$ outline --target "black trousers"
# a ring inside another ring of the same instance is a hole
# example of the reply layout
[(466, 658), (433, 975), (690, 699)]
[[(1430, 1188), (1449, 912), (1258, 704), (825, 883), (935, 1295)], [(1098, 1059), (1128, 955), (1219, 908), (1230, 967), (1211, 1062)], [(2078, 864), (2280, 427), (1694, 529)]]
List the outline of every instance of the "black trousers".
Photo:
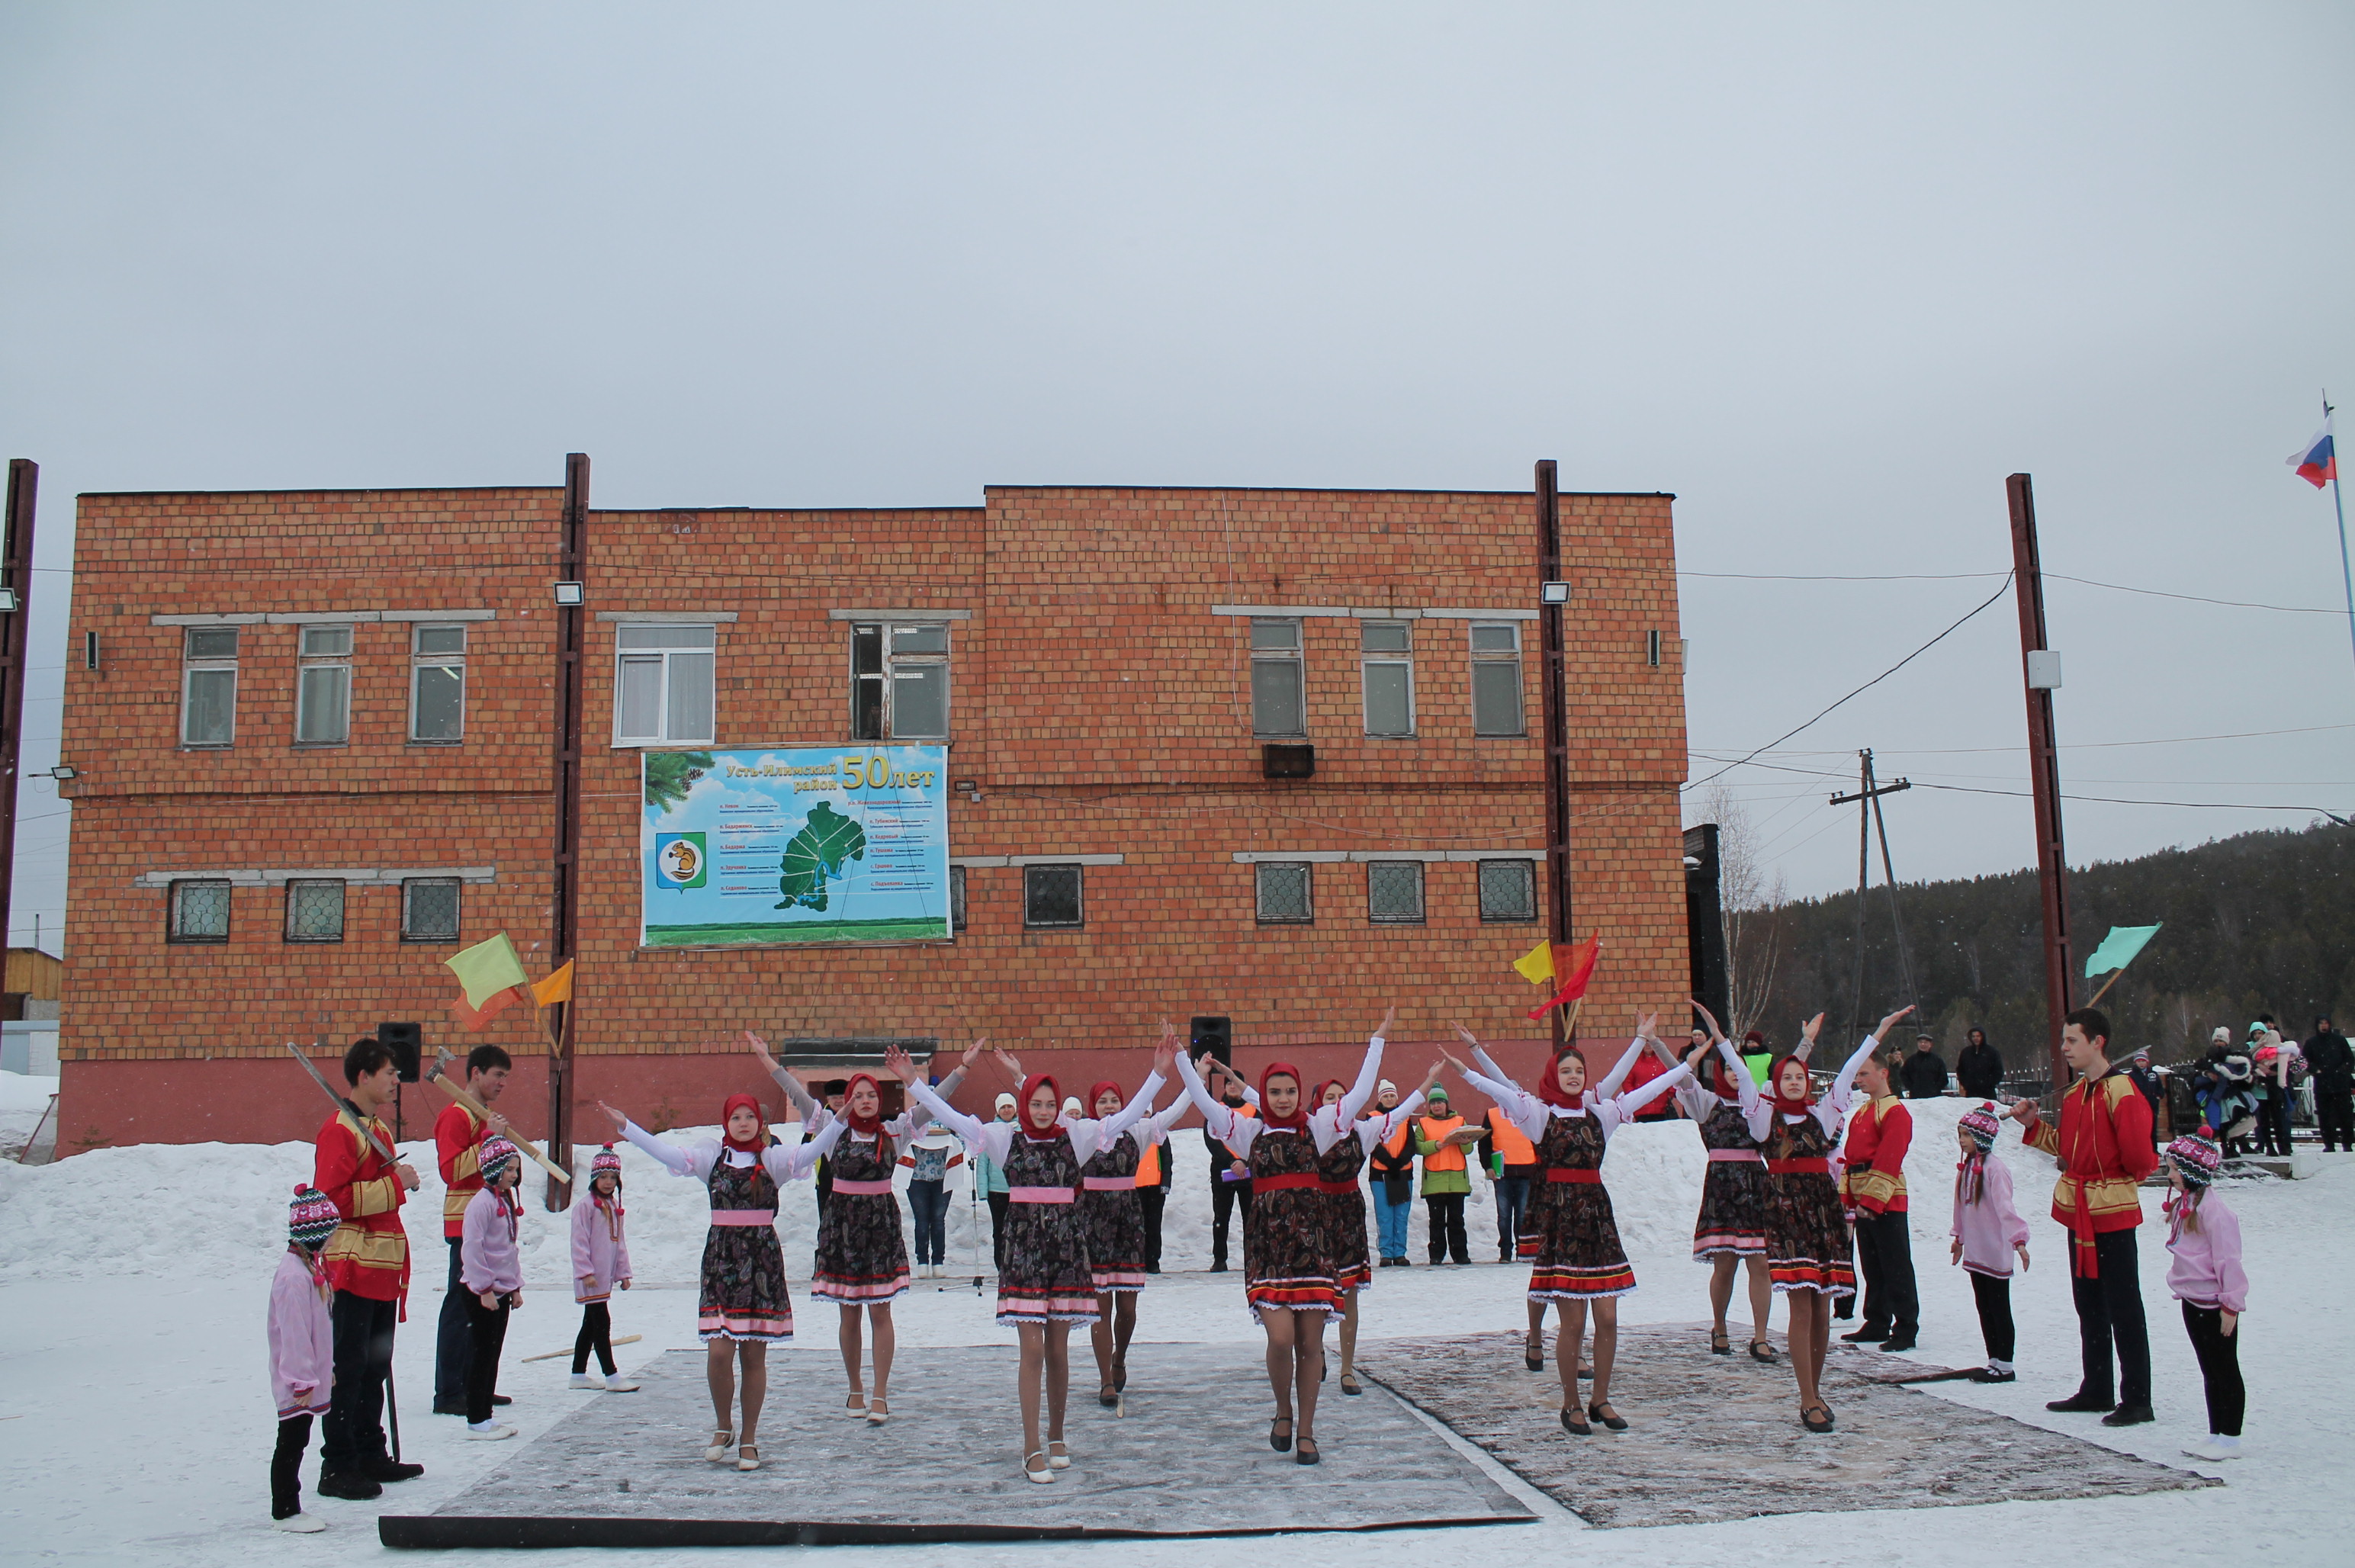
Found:
[(612, 1349), (609, 1303), (601, 1301), (584, 1304), (582, 1319), (573, 1350), (572, 1371), (577, 1375), (585, 1373), (589, 1358), (593, 1349), (602, 1373), (610, 1378), (618, 1371)]
[(391, 1368), (398, 1316), (397, 1301), (379, 1301), (338, 1289), (331, 1306), (334, 1382), (323, 1432), (322, 1466), (323, 1473), (347, 1473), (387, 1456), (387, 1443), (382, 1420), (386, 1381)]
[(1145, 1246), (1144, 1263), (1146, 1273), (1160, 1273), (1163, 1241), (1164, 1214), (1167, 1194), (1167, 1189), (1157, 1185), (1139, 1189)]
[(2179, 1305), (2201, 1371), (2211, 1434), (2238, 1437), (2242, 1434), (2245, 1407), (2245, 1387), (2238, 1362), (2238, 1332), (2227, 1337), (2222, 1330), (2220, 1309), (2197, 1307), (2187, 1300)]
[(1451, 1256), (1457, 1264), (1467, 1264), (1471, 1262), (1464, 1211), (1468, 1193), (1425, 1194), (1423, 1198), (1428, 1218), (1428, 1253), (1431, 1263), (1437, 1264)]
[(1010, 1207), (1010, 1191), (990, 1191), (986, 1196), (992, 1216), (994, 1267), (999, 1272), (1003, 1272), (1005, 1265), (1005, 1235)]
[(454, 1409), (464, 1403), (471, 1332), (464, 1305), (465, 1293), (460, 1277), (462, 1237), (446, 1238), (449, 1256), (448, 1278), (437, 1323), (433, 1403), (436, 1409)]
[(2328, 1091), (2317, 1086), (2314, 1094), (2318, 1129), (2327, 1148), (2355, 1148), (2355, 1101), (2346, 1090)]
[(1970, 1278), (1986, 1350), (1990, 1361), (2010, 1362), (2014, 1360), (2015, 1328), (2009, 1300), (2009, 1278), (1995, 1278), (1970, 1271)]
[(465, 1296), (472, 1334), (469, 1372), (466, 1389), (466, 1419), (474, 1425), (489, 1421), (493, 1414), (499, 1359), (503, 1346), (510, 1308), (510, 1296), (500, 1296), (496, 1308), (485, 1308), (479, 1296), (470, 1292)]
[(1230, 1225), (1234, 1207), (1240, 1203), (1247, 1228), (1252, 1197), (1252, 1184), (1247, 1180), (1231, 1182), (1222, 1179), (1220, 1172), (1224, 1168), (1215, 1168), (1211, 1177), (1213, 1208), (1212, 1225), (1213, 1266), (1223, 1265), (1227, 1260)]
[(2257, 1113), (2259, 1146), (2263, 1151), (2285, 1157), (2291, 1153), (2291, 1129), (2289, 1104), (2285, 1093), (2275, 1091), (2260, 1103)]
[[(2137, 1232), (2130, 1229), (2095, 1235), (2098, 1278), (2072, 1277), (2073, 1303), (2079, 1319), (2083, 1371), (2080, 1393), (2127, 1406), (2148, 1406), (2151, 1399), (2151, 1373), (2147, 1325), (2139, 1287)], [(2112, 1356), (2115, 1350), (2116, 1375), (2114, 1382)], [(2067, 1243), (2073, 1253), (2073, 1238)]]
[(1910, 1339), (1917, 1336), (1919, 1325), (1918, 1294), (1911, 1256), (1907, 1215), (1901, 1212), (1870, 1213), (1859, 1211), (1854, 1228), (1856, 1253), (1864, 1285), (1862, 1321), (1867, 1328), (1888, 1327), (1894, 1338)]
[(277, 1520), (289, 1518), (300, 1512), (300, 1467), (310, 1440), (313, 1419), (308, 1413), (282, 1419), (278, 1424), (277, 1439), (271, 1467), (272, 1518)]

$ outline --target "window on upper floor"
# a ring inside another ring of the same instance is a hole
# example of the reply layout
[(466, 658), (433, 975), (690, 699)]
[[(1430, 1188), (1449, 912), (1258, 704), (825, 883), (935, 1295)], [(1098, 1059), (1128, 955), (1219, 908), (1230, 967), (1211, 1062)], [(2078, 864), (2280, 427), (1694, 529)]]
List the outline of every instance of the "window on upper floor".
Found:
[(1305, 735), (1301, 623), (1293, 619), (1253, 619), (1251, 623), (1252, 720), (1254, 735), (1272, 737), (1297, 737)]
[(285, 885), (285, 918), (284, 939), (289, 942), (341, 942), (344, 938), (346, 895), (346, 883), (340, 879), (290, 880)]
[(947, 624), (938, 623), (896, 624), (879, 622), (851, 624), (851, 699), (854, 740), (925, 741), (949, 739), (950, 634)]
[(1367, 862), (1369, 920), (1381, 923), (1412, 923), (1424, 921), (1423, 864), (1418, 860)]
[(168, 893), (167, 941), (176, 943), (224, 943), (229, 939), (231, 884), (225, 880), (187, 880), (172, 881)]
[(184, 663), (181, 741), (190, 747), (226, 747), (233, 743), (240, 630), (238, 626), (191, 626), (184, 629)]
[(1083, 924), (1082, 889), (1084, 867), (1075, 864), (1026, 865), (1024, 923), (1028, 927), (1077, 927)]
[(1409, 737), (1415, 733), (1412, 625), (1409, 621), (1360, 621), (1362, 684), (1366, 734), (1372, 736)]
[(617, 626), (614, 741), (616, 744), (710, 743), (716, 739), (714, 690), (716, 629), (711, 624), (662, 624), (623, 623)]
[(402, 881), (402, 942), (450, 943), (458, 940), (461, 927), (461, 880), (455, 878), (411, 878)]
[(1475, 736), (1518, 736), (1526, 733), (1523, 714), (1519, 624), (1511, 622), (1491, 623), (1474, 622), (1469, 624), (1474, 729)]
[(305, 624), (298, 627), (298, 685), (296, 709), (295, 741), (298, 745), (339, 745), (348, 742), (354, 629), (351, 625)]
[(1313, 868), (1310, 862), (1258, 862), (1255, 868), (1257, 921), (1261, 923), (1313, 923)]
[(1527, 923), (1536, 919), (1533, 864), (1527, 859), (1485, 859), (1477, 862), (1480, 917), (1484, 922)]
[(420, 623), (412, 626), (409, 739), (421, 743), (449, 743), (463, 741), (464, 730), (467, 627), (464, 624), (438, 624)]

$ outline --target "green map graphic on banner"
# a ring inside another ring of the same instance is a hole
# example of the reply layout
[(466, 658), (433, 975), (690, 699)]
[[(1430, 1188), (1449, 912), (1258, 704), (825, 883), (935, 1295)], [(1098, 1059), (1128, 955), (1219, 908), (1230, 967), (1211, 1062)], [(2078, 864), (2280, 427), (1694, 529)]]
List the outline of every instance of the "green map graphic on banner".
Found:
[(945, 941), (950, 937), (944, 747), (876, 745), (849, 751), (839, 747), (645, 753), (643, 758), (641, 944), (646, 946), (739, 945)]

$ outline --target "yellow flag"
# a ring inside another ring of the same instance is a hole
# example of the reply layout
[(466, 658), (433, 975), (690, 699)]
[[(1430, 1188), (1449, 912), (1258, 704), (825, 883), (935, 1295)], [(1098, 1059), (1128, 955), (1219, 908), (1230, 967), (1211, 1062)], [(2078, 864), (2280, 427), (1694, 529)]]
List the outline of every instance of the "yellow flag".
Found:
[(506, 989), (529, 987), (529, 979), (509, 938), (502, 932), (444, 960), (445, 965), (460, 981), (469, 1006), (479, 1011), (492, 997)]
[(568, 960), (565, 964), (531, 987), (536, 1003), (542, 1008), (570, 1001), (572, 994), (572, 984), (575, 961)]
[(1552, 979), (1555, 975), (1551, 945), (1550, 942), (1542, 941), (1513, 964), (1513, 967), (1532, 984), (1543, 984)]

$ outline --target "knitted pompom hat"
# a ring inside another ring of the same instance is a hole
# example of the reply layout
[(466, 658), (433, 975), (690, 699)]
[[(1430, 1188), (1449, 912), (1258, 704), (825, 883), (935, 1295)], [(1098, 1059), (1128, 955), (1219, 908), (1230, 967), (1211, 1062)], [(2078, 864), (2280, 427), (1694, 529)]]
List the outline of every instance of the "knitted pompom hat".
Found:
[(323, 1246), (341, 1222), (341, 1218), (333, 1202), (321, 1191), (305, 1184), (294, 1188), (289, 1216), (289, 1234), (291, 1242), (314, 1251)]
[(591, 1175), (592, 1184), (599, 1176), (608, 1173), (613, 1174), (616, 1192), (621, 1189), (622, 1164), (613, 1144), (608, 1143), (602, 1146), (591, 1161)]
[(2166, 1154), (2189, 1186), (2205, 1189), (2215, 1178), (2222, 1164), (2222, 1150), (2211, 1129), (2204, 1125), (2197, 1132), (2176, 1138), (2167, 1147)]
[(479, 1155), (479, 1169), (486, 1186), (497, 1179), (506, 1169), (519, 1163), (521, 1156), (516, 1146), (505, 1136), (494, 1133), (483, 1142)]
[(1965, 1115), (1959, 1121), (1959, 1128), (1971, 1136), (1982, 1153), (1990, 1151), (1998, 1141), (2001, 1118), (1996, 1107), (1990, 1101)]

